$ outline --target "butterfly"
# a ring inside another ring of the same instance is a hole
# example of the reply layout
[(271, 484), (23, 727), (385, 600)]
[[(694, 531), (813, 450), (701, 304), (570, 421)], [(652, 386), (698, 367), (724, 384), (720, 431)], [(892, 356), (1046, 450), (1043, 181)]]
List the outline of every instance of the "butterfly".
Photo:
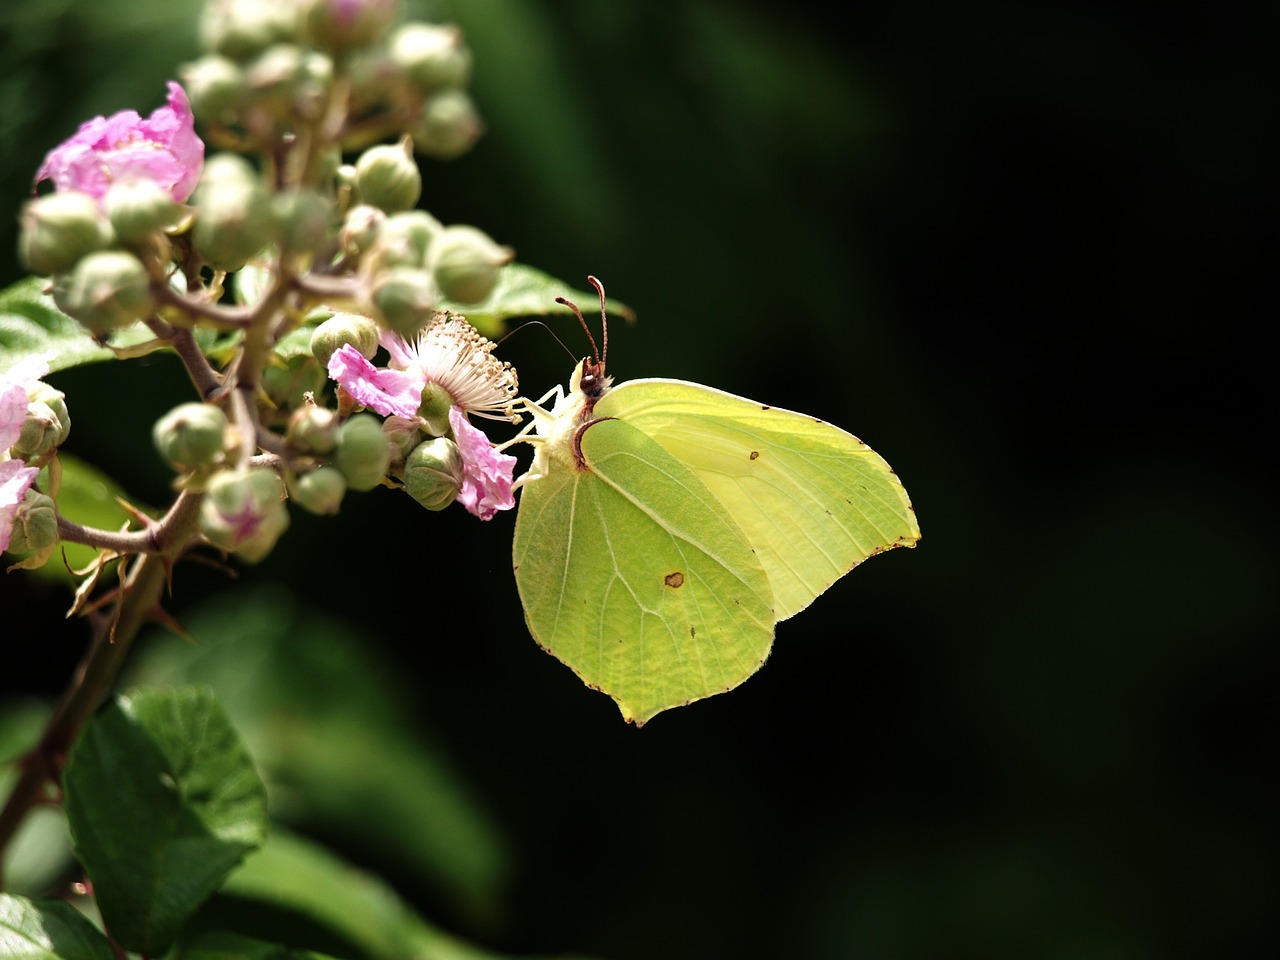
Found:
[[(696, 383), (670, 379), (636, 379), (613, 386), (606, 373), (607, 325), (603, 284), (587, 277), (600, 296), (605, 350), (579, 361), (565, 390), (557, 387), (537, 402), (526, 403), (535, 452), (529, 472), (521, 479), (512, 561), (528, 628), (538, 644), (570, 667), (587, 685), (613, 697), (625, 720), (640, 726), (662, 711), (735, 688), (763, 665), (772, 645), (775, 624), (798, 613), (862, 560), (891, 548), (914, 546), (921, 533), (903, 484), (883, 458), (854, 436), (815, 417), (763, 404)], [(556, 298), (574, 312), (592, 338), (576, 304)]]

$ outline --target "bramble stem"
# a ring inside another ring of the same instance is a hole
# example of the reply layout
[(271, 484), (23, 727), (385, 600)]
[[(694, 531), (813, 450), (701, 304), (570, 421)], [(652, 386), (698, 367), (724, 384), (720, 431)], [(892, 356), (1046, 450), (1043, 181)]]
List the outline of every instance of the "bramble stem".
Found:
[(89, 718), (110, 692), (135, 638), (158, 606), (166, 586), (170, 564), (189, 545), (198, 528), (200, 495), (183, 493), (165, 519), (164, 525), (151, 528), (161, 552), (136, 555), (129, 561), (120, 589), (120, 598), (110, 613), (96, 617), (91, 644), (36, 745), (19, 762), (20, 776), (0, 815), (0, 853), (5, 849), (30, 811), (37, 805), (51, 799), (48, 787), (57, 785), (70, 748)]

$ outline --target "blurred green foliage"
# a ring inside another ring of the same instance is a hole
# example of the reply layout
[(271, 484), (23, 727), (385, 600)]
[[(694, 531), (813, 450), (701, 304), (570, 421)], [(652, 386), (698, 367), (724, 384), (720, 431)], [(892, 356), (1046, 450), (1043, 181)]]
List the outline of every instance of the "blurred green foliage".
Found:
[[(817, 5), (475, 0), (408, 5), (462, 23), (476, 56), (475, 94), (490, 130), (469, 157), (425, 167), (422, 205), (446, 222), (474, 222), (527, 263), (578, 284), (591, 272), (638, 314), (610, 338), (615, 376), (678, 376), (824, 417), (861, 436), (896, 466), (918, 507), (923, 543), (872, 561), (780, 630), (769, 664), (743, 688), (633, 730), (527, 638), (509, 569), (510, 516), (481, 526), (458, 510), (432, 516), (382, 490), (353, 501), (338, 520), (298, 516), (280, 551), (244, 578), (285, 583), (310, 614), (359, 623), (413, 694), (400, 722), (439, 743), (506, 843), (505, 881), (490, 912), (472, 913), (370, 834), (324, 831), (349, 859), (376, 869), (427, 915), (481, 943), (511, 951), (578, 950), (603, 957), (1187, 957), (1248, 952), (1269, 938), (1277, 895), (1272, 761), (1277, 734), (1273, 511), (1250, 411), (1263, 408), (1264, 351), (1253, 347), (1273, 298), (1264, 294), (1275, 169), (1261, 145), (1276, 86), (1266, 71), (1277, 11), (1052, 3), (1029, 7), (913, 1), (829, 12)], [(9, 224), (43, 154), (90, 114), (156, 106), (175, 62), (194, 51), (194, 0), (9, 0), (0, 13), (0, 222)], [(153, 503), (168, 491), (148, 438), (151, 422), (188, 393), (177, 367), (159, 358), (135, 365), (127, 392), (100, 365), (61, 376), (73, 418), (71, 449)], [(63, 684), (84, 631), (58, 622), (59, 599), (17, 574), (0, 581), (0, 606), (50, 617), (38, 643), (4, 628), (5, 684), (47, 695)], [(569, 323), (555, 328), (568, 352), (535, 327), (502, 345), (532, 396), (563, 380), (586, 346)], [(174, 572), (177, 617), (239, 589), (223, 573), (188, 565)], [(359, 749), (330, 758), (359, 776)], [(16, 259), (0, 260), (5, 281), (19, 277)]]

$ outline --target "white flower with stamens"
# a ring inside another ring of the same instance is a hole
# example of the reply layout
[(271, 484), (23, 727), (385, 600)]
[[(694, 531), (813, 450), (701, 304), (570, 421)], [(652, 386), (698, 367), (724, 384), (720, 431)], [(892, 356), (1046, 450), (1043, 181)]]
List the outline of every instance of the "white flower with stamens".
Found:
[[(515, 369), (492, 356), (493, 344), (462, 319), (439, 315), (410, 343), (394, 332), (383, 332), (379, 342), (391, 357), (387, 368), (377, 368), (349, 343), (334, 351), (327, 365), (329, 374), (356, 402), (382, 415), (416, 420), (436, 436), (450, 434), (462, 453), (464, 476), (458, 502), (483, 520), (512, 507), (511, 479), (516, 459), (495, 449), (484, 434), (470, 425), (466, 415), (519, 422), (514, 408), (518, 387)], [(447, 403), (439, 409), (440, 392), (447, 396)]]
[(491, 356), (495, 345), (463, 319), (440, 314), (411, 343), (392, 331), (383, 332), (379, 342), (391, 357), (387, 368), (375, 368), (353, 345), (347, 345), (331, 354), (327, 372), (359, 403), (384, 415), (394, 415), (411, 419), (417, 416), (425, 386), (431, 382), (448, 394), (452, 404), (480, 417), (517, 421), (512, 408), (518, 389), (516, 372), (510, 365)]

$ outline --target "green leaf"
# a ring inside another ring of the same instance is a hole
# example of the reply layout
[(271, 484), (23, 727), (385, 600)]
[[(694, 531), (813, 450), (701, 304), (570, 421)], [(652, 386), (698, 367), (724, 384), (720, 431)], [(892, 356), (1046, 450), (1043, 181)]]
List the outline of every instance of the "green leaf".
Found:
[(223, 931), (203, 935), (188, 945), (182, 946), (176, 953), (174, 960), (326, 960), (330, 955), (290, 947)]
[(0, 956), (8, 960), (115, 960), (115, 955), (107, 938), (88, 920), (67, 903), (55, 900), (33, 900), (19, 896), (0, 894)]
[(263, 841), (266, 825), (265, 793), (247, 751), (210, 690), (186, 688), (169, 691), (142, 691), (131, 698), (119, 697), (90, 722), (73, 750), (64, 776), (65, 804), (77, 855), (91, 878), (102, 917), (115, 938), (130, 950), (156, 955), (168, 949), (188, 915), (219, 885), (227, 873)]
[[(66, 820), (60, 808), (53, 805), (43, 805), (29, 811), (2, 855), (5, 887), (9, 892), (35, 894), (48, 891), (66, 876), (66, 872), (72, 865), (71, 845)], [(0, 777), (0, 797), (10, 797), (13, 783), (9, 778)]]
[[(119, 359), (112, 349), (99, 345), (77, 321), (60, 311), (43, 289), (47, 281), (43, 278), (31, 277), (0, 291), (0, 372), (7, 371), (23, 358), (35, 355), (45, 355), (52, 373), (92, 363)], [(111, 333), (112, 347), (122, 349), (155, 340), (155, 334), (141, 321)], [(215, 336), (212, 331), (197, 330), (197, 340), (205, 350), (210, 349)]]
[[(0, 871), (6, 890), (12, 893), (36, 894), (51, 889), (72, 863), (70, 841), (65, 817), (60, 806), (47, 804), (31, 810), (6, 848), (0, 852)], [(0, 799), (9, 797), (19, 776), (21, 758), (39, 739), (51, 712), (49, 706), (34, 699), (20, 699), (0, 706)]]
[[(572, 289), (568, 284), (532, 267), (512, 262), (501, 269), (498, 281), (491, 296), (480, 304), (464, 304), (445, 301), (440, 306), (463, 316), (485, 336), (494, 337), (502, 333), (504, 321), (517, 317), (561, 314), (572, 315), (572, 310), (555, 302), (555, 298), (564, 297), (575, 302), (585, 311), (598, 302), (598, 294), (593, 290)], [(618, 316), (630, 322), (634, 320), (634, 312), (626, 305), (611, 299), (608, 304), (610, 316)]]
[(283, 360), (287, 360), (299, 357), (309, 358), (313, 356), (311, 348), (311, 339), (319, 320), (302, 325), (291, 331), (279, 340), (273, 348), (273, 353)]
[[(31, 277), (0, 292), (0, 371), (7, 370), (23, 357), (42, 354), (48, 359), (51, 372), (116, 358), (111, 350), (97, 344), (78, 322), (61, 312), (54, 304), (52, 298), (43, 292), (44, 278)], [(113, 335), (112, 342), (120, 346), (140, 343), (154, 337), (150, 330), (139, 322)]]
[(386, 882), (346, 862), (312, 841), (274, 827), (270, 841), (227, 880), (220, 895), (256, 901), (307, 916), (344, 940), (370, 960), (401, 960), (407, 956), (420, 960), (499, 960), (503, 956), (477, 947), (432, 926), (408, 906)]
[(498, 913), (503, 888), (510, 879), (510, 860), (505, 837), (487, 813), (485, 803), (443, 750), (421, 731), (413, 709), (415, 691), (405, 678), (376, 656), (377, 645), (363, 628), (328, 616), (278, 586), (244, 586), (236, 588), (234, 603), (221, 596), (183, 615), (183, 624), (198, 643), (179, 643), (166, 633), (141, 649), (128, 681), (153, 686), (201, 684), (213, 687), (251, 751), (267, 785), (273, 817), (295, 826), (358, 839), (361, 849), (413, 872), (461, 912), (484, 923)]

